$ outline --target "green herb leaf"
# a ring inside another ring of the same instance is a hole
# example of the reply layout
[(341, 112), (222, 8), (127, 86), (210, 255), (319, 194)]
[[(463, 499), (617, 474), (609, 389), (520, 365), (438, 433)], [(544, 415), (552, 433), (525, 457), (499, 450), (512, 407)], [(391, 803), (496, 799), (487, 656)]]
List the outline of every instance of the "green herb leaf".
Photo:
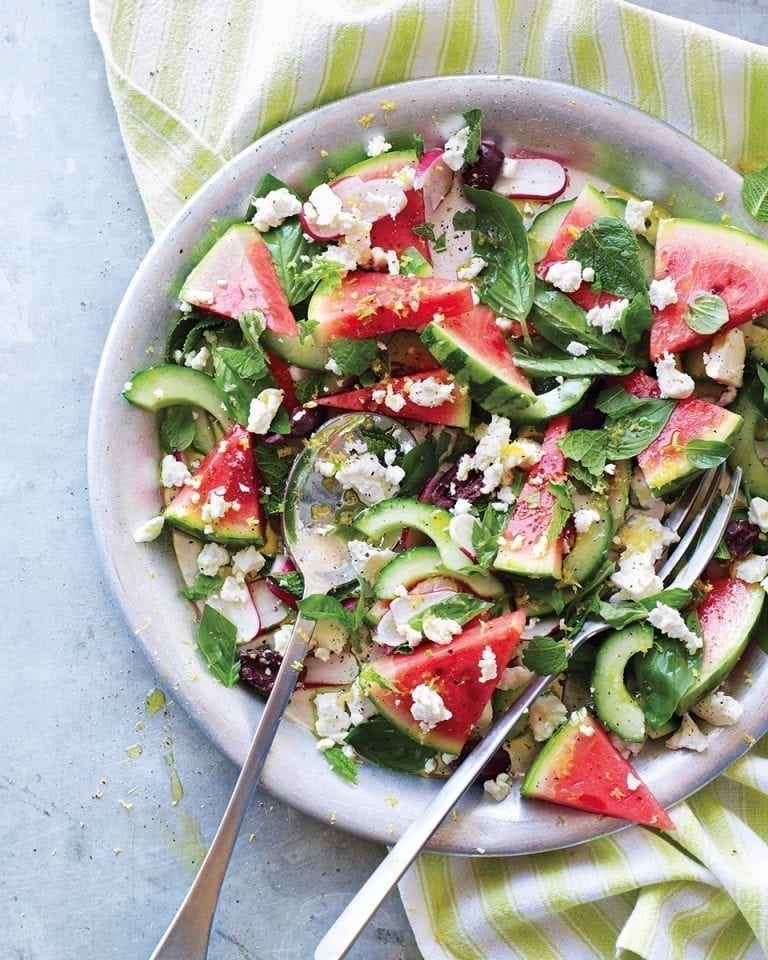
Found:
[(366, 759), (382, 767), (389, 769), (415, 774), (422, 772), (427, 761), (435, 756), (436, 751), (413, 740), (382, 716), (374, 716), (364, 723), (353, 728), (346, 736), (346, 742), (352, 745), (358, 753)]
[(273, 515), (281, 512), (283, 503), (287, 477), (294, 459), (294, 454), (290, 447), (266, 444), (256, 439), (255, 444), (255, 454), (258, 472), (265, 487), (270, 487), (270, 493), (261, 498), (267, 512)]
[(457, 593), (451, 597), (434, 604), (419, 612), (409, 620), (409, 625), (417, 630), (422, 630), (424, 618), (427, 614), (431, 617), (453, 620), (462, 626), (491, 608), (492, 604), (471, 594)]
[(649, 297), (646, 291), (638, 294), (628, 304), (615, 328), (625, 339), (626, 343), (625, 357), (631, 354), (647, 331), (651, 328), (653, 317)]
[(562, 376), (566, 377), (599, 376), (619, 376), (631, 372), (634, 366), (623, 363), (617, 360), (608, 360), (587, 354), (581, 357), (577, 357), (551, 349), (532, 356), (517, 349), (513, 352), (515, 365), (525, 373), (535, 379), (540, 378)]
[(423, 156), (425, 149), (425, 144), (424, 137), (419, 134), (414, 134), (412, 138), (413, 142), (413, 148), (416, 154), (419, 159)]
[(302, 343), (311, 338), (315, 330), (319, 325), (319, 321), (317, 320), (305, 318), (297, 320), (297, 325), (299, 329), (299, 338)]
[(342, 337), (329, 342), (328, 346), (329, 354), (341, 370), (342, 374), (349, 375), (359, 375), (366, 371), (378, 356), (378, 350), (377, 341), (370, 339), (351, 339)]
[(313, 594), (299, 601), (298, 606), (301, 613), (309, 619), (317, 621), (330, 621), (338, 623), (349, 635), (351, 639), (356, 639), (356, 635), (359, 624), (357, 622), (357, 613), (347, 610), (337, 598), (320, 594)]
[(297, 399), (300, 404), (304, 405), (315, 399), (320, 393), (324, 380), (324, 374), (318, 372), (312, 373), (296, 382), (295, 387)]
[(162, 448), (168, 453), (185, 450), (193, 443), (195, 436), (195, 424), (192, 408), (182, 405), (177, 405), (165, 409), (160, 420), (159, 431), (159, 437)]
[(262, 348), (260, 342), (260, 338), (267, 325), (265, 316), (261, 310), (251, 310), (243, 313), (239, 318), (238, 323), (242, 332), (245, 343), (258, 353), (262, 353)]
[(197, 640), (198, 648), (211, 673), (226, 686), (232, 686), (239, 680), (239, 662), (236, 656), (236, 627), (225, 617), (211, 606), (205, 605), (198, 627)]
[(262, 352), (250, 346), (239, 349), (223, 347), (218, 348), (216, 352), (223, 362), (243, 380), (259, 381), (269, 374), (266, 358)]
[(498, 541), (508, 513), (494, 510), (489, 504), (484, 511), (481, 521), (473, 526), (472, 535), (472, 544), (476, 557), (476, 565), (483, 570), (488, 570), (493, 562), (499, 549)]
[(399, 447), (398, 443), (392, 435), (380, 429), (371, 427), (361, 427), (359, 430), (360, 438), (365, 444), (369, 452), (381, 460), (387, 451), (392, 450), (399, 451)]
[(571, 497), (572, 492), (570, 486), (567, 482), (559, 482), (549, 481), (546, 488), (555, 498), (552, 516), (546, 535), (549, 542), (556, 540), (573, 512), (573, 505)]
[(763, 222), (768, 222), (768, 166), (744, 177), (741, 194), (745, 209), (757, 220)]
[(198, 573), (193, 583), (182, 590), (182, 594), (188, 599), (192, 601), (197, 601), (206, 598), (219, 589), (222, 585), (224, 581), (224, 577), (218, 576), (211, 576), (200, 573)]
[(438, 471), (441, 459), (445, 454), (451, 442), (450, 434), (446, 431), (442, 430), (431, 435), (421, 443), (416, 445), (401, 458), (399, 464), (405, 472), (405, 476), (400, 485), (399, 496), (404, 497), (417, 496), (430, 478), (434, 476)]
[(476, 225), (476, 215), (474, 210), (459, 210), (454, 215), (452, 221), (453, 228), (458, 231), (464, 231), (473, 230)]
[(728, 458), (734, 449), (731, 445), (725, 442), (704, 440), (690, 440), (685, 447), (685, 454), (689, 463), (696, 468), (705, 470), (718, 466)]
[(357, 765), (353, 759), (345, 755), (340, 747), (333, 747), (324, 751), (324, 755), (332, 770), (338, 775), (344, 779), (352, 783), (357, 783)]
[(434, 228), (434, 224), (428, 221), (414, 225), (412, 228), (412, 232), (433, 243), (434, 243), (436, 239)]
[(719, 296), (712, 294), (703, 294), (694, 298), (687, 307), (684, 314), (685, 323), (693, 330), (699, 334), (709, 336), (714, 334), (728, 323), (729, 317), (726, 304)]
[(483, 117), (483, 111), (477, 107), (464, 112), (463, 117), (469, 129), (466, 146), (463, 155), (465, 162), (469, 164), (475, 164), (479, 157), (482, 133), (481, 129)]
[(539, 334), (562, 351), (566, 351), (569, 344), (574, 341), (584, 344), (592, 356), (620, 361), (625, 348), (620, 339), (613, 334), (604, 335), (598, 329), (586, 323), (586, 313), (565, 294), (537, 280), (535, 284), (531, 321)]
[(648, 615), (655, 607), (658, 602), (674, 609), (680, 609), (690, 602), (692, 592), (678, 588), (669, 588), (640, 601), (628, 601), (617, 604), (612, 604), (601, 601), (597, 602), (595, 611), (602, 620), (616, 629), (620, 629), (629, 624), (646, 620)]
[(558, 674), (567, 668), (571, 647), (570, 641), (562, 639), (558, 640), (548, 636), (535, 637), (530, 640), (523, 654), (523, 664), (530, 670), (540, 675)]
[(433, 250), (438, 253), (443, 252), (447, 249), (447, 234), (445, 231), (437, 237), (432, 245)]
[(655, 641), (652, 648), (646, 653), (633, 659), (638, 688), (641, 694), (641, 705), (649, 726), (656, 730), (673, 717), (681, 698), (694, 682), (694, 670), (701, 658), (689, 655), (680, 641), (662, 637)]
[(296, 597), (299, 598), (303, 597), (305, 584), (303, 576), (299, 570), (282, 573), (270, 573), (267, 578), (272, 580), (277, 586)]
[(559, 616), (562, 612), (565, 606), (565, 593), (563, 589), (552, 586), (546, 586), (540, 582), (533, 584), (526, 584), (525, 593), (520, 599), (521, 606), (525, 606), (525, 597), (535, 600), (552, 608), (553, 612)]
[(522, 215), (510, 200), (494, 192), (465, 186), (465, 193), (475, 207), (476, 225), (472, 235), (474, 253), (484, 259), (487, 264), (478, 280), (478, 294), (481, 302), (505, 317), (524, 321), (530, 311), (534, 294), (534, 280), (533, 259)]
[(363, 690), (367, 689), (370, 685), (377, 685), (392, 692), (400, 692), (396, 686), (391, 681), (380, 674), (376, 669), (374, 664), (369, 663), (363, 667), (358, 676), (358, 681)]
[(563, 439), (559, 441), (558, 446), (568, 459), (581, 464), (594, 476), (602, 476), (607, 460), (607, 436), (602, 430), (577, 429), (569, 432)]
[[(268, 172), (262, 178), (252, 195), (253, 199), (263, 198), (275, 190), (282, 188), (286, 189), (300, 200), (299, 194), (294, 189), (272, 174)], [(251, 219), (256, 210), (250, 207), (246, 219)]]
[(638, 294), (647, 295), (647, 283), (640, 260), (637, 239), (626, 223), (613, 217), (600, 217), (584, 230), (568, 249), (567, 258), (580, 261), (583, 268), (592, 268), (596, 274), (593, 289), (606, 291), (631, 300)]
[(179, 348), (183, 354), (187, 354), (198, 348), (201, 344), (201, 339), (205, 331), (219, 329), (225, 325), (227, 321), (220, 318), (210, 317), (198, 321), (188, 332), (180, 348)]

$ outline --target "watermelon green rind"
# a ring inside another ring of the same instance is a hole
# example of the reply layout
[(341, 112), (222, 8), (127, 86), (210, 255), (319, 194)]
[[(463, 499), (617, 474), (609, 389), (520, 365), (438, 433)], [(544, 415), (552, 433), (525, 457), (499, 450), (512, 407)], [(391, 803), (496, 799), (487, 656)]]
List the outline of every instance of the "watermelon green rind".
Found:
[(746, 394), (742, 391), (732, 411), (743, 418), (743, 424), (740, 430), (731, 440), (734, 449), (729, 459), (730, 468), (741, 467), (743, 471), (743, 485), (749, 490), (751, 495), (768, 498), (768, 468), (759, 455), (755, 433), (758, 424), (764, 421)]
[(395, 151), (389, 151), (376, 157), (365, 159), (343, 170), (331, 184), (350, 176), (357, 176), (361, 179), (366, 180), (389, 177), (410, 165), (417, 165), (418, 159), (415, 152), (411, 150), (399, 150)]

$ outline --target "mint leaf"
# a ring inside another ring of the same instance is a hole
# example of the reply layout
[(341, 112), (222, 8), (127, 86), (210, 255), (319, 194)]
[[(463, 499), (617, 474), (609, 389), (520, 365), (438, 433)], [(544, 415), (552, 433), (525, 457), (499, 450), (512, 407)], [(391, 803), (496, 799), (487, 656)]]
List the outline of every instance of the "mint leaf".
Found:
[(481, 129), (483, 117), (483, 111), (477, 107), (464, 112), (463, 117), (469, 129), (466, 146), (463, 155), (465, 162), (469, 164), (475, 164), (479, 158), (482, 132), (481, 134)]
[(445, 231), (437, 237), (436, 237), (432, 245), (434, 251), (439, 253), (440, 252), (444, 252), (447, 248), (447, 235)]
[(465, 186), (465, 194), (475, 207), (476, 223), (472, 236), (474, 253), (484, 259), (487, 265), (478, 279), (477, 289), (481, 302), (503, 316), (524, 321), (530, 311), (534, 295), (534, 281), (533, 258), (522, 216), (514, 203), (502, 196), (489, 191)]
[(210, 576), (200, 573), (198, 573), (193, 583), (182, 590), (182, 594), (189, 600), (194, 601), (205, 599), (220, 588), (224, 582), (224, 578), (220, 576)]
[(256, 381), (260, 380), (269, 374), (266, 358), (262, 352), (248, 346), (241, 349), (223, 347), (217, 348), (217, 354), (228, 367), (241, 378), (245, 380)]
[(304, 578), (299, 570), (282, 573), (270, 573), (267, 578), (272, 581), (282, 589), (298, 598), (303, 597), (304, 591)]
[(647, 295), (647, 283), (640, 260), (637, 239), (626, 223), (613, 217), (600, 217), (584, 230), (568, 249), (567, 258), (580, 261), (583, 268), (592, 268), (596, 274), (593, 288), (612, 293), (631, 300), (638, 294)]
[(265, 316), (261, 310), (253, 310), (244, 312), (238, 319), (238, 323), (242, 332), (245, 343), (257, 352), (262, 353), (260, 338), (267, 325)]
[(236, 628), (229, 620), (211, 606), (205, 605), (198, 627), (197, 646), (211, 673), (226, 686), (232, 686), (239, 680), (239, 663), (236, 657)]
[(378, 355), (378, 348), (376, 340), (366, 339), (359, 340), (346, 338), (339, 338), (329, 342), (328, 350), (331, 357), (345, 375), (360, 375), (370, 367)]
[(263, 495), (261, 499), (268, 513), (273, 514), (281, 513), (285, 489), (286, 480), (294, 459), (293, 451), (288, 446), (276, 446), (255, 440), (255, 455), (257, 471), (263, 486), (270, 488), (270, 494)]
[(453, 228), (458, 231), (466, 231), (474, 229), (476, 224), (476, 213), (472, 210), (460, 210), (455, 213), (452, 220)]
[(315, 373), (311, 373), (299, 380), (295, 384), (295, 388), (297, 399), (300, 404), (304, 405), (315, 399), (320, 394), (324, 379), (324, 374), (319, 372)]
[(429, 479), (437, 473), (442, 458), (445, 454), (451, 442), (451, 438), (448, 431), (443, 430), (438, 433), (434, 433), (421, 443), (416, 445), (399, 460), (399, 464), (405, 472), (405, 476), (400, 485), (399, 496), (404, 497), (418, 496), (421, 492)]
[(187, 406), (180, 405), (168, 407), (164, 410), (159, 424), (159, 437), (162, 448), (168, 453), (185, 450), (191, 445), (195, 437), (195, 422), (192, 409)]
[(369, 452), (381, 460), (387, 451), (392, 450), (399, 451), (399, 445), (392, 435), (376, 428), (368, 427), (370, 428), (361, 427), (359, 430), (360, 438), (365, 444)]
[(299, 338), (302, 343), (311, 338), (315, 330), (319, 325), (319, 321), (306, 318), (308, 319), (303, 319), (297, 320), (297, 325), (299, 329)]
[(559, 639), (547, 636), (535, 637), (530, 640), (523, 654), (523, 664), (535, 673), (543, 676), (560, 673), (567, 668), (571, 647), (570, 641)]
[(344, 779), (352, 783), (357, 783), (357, 765), (353, 759), (346, 756), (339, 747), (333, 747), (324, 751), (324, 755), (330, 766), (333, 771)]
[(220, 318), (211, 317), (200, 320), (188, 331), (184, 340), (179, 349), (184, 354), (191, 352), (199, 346), (202, 335), (207, 330), (217, 329), (222, 327), (228, 322)]
[(644, 334), (651, 329), (653, 317), (649, 297), (647, 292), (638, 293), (628, 304), (615, 328), (625, 339), (628, 354), (636, 347)]
[(573, 506), (570, 485), (566, 482), (559, 482), (549, 481), (546, 488), (555, 498), (552, 517), (546, 535), (548, 542), (556, 540), (573, 512)]
[(684, 321), (690, 328), (699, 334), (709, 336), (714, 334), (728, 323), (729, 317), (726, 304), (719, 296), (712, 294), (703, 294), (694, 298), (687, 307), (684, 314)]
[(370, 663), (363, 667), (358, 676), (359, 685), (364, 689), (372, 685), (377, 685), (392, 692), (400, 692), (396, 686), (387, 678), (383, 676), (376, 670), (375, 665)]
[(474, 525), (472, 533), (472, 544), (476, 557), (476, 565), (484, 570), (488, 570), (493, 562), (499, 549), (498, 540), (506, 521), (507, 513), (494, 510), (490, 505), (485, 508), (481, 522)]
[(422, 630), (424, 617), (428, 614), (432, 617), (453, 620), (462, 626), (491, 608), (492, 604), (473, 595), (464, 593), (457, 593), (451, 597), (434, 604), (418, 612), (414, 617), (409, 620), (409, 625), (417, 630)]
[(745, 209), (757, 220), (763, 222), (768, 222), (768, 167), (744, 176), (741, 195)]
[(435, 750), (414, 741), (383, 716), (374, 716), (364, 723), (353, 728), (346, 736), (346, 742), (354, 747), (358, 754), (377, 765), (390, 769), (414, 774), (422, 772), (427, 761), (435, 755)]
[(691, 440), (685, 446), (685, 452), (686, 458), (691, 465), (699, 469), (705, 470), (718, 466), (726, 460), (733, 451), (733, 447), (725, 442), (709, 440)]
[(412, 228), (412, 232), (433, 243), (437, 240), (436, 239), (434, 228), (434, 224), (428, 221), (414, 225)]
[(598, 430), (577, 429), (570, 432), (558, 443), (560, 449), (568, 459), (581, 464), (594, 476), (601, 476), (607, 461), (607, 437), (604, 431)]

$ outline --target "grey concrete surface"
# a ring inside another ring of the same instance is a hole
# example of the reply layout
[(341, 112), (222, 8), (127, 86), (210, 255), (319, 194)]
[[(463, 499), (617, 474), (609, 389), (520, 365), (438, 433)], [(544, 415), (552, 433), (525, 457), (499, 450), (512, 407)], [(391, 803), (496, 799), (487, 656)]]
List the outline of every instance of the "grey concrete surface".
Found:
[[(139, 960), (148, 957), (193, 877), (234, 782), (235, 771), (174, 704), (149, 715), (144, 698), (158, 683), (106, 587), (89, 525), (85, 454), (90, 395), (102, 344), (123, 291), (151, 239), (123, 148), (84, 0), (5, 0), (0, 7), (0, 176), (3, 222), (0, 238), (0, 416), (2, 423), (0, 574), (2, 617), (0, 792), (0, 956), (9, 960), (76, 960), (87, 957)], [(381, 849), (310, 820), (261, 792), (251, 810), (227, 880), (212, 940), (211, 960), (298, 960), (311, 956), (312, 946), (382, 855)], [(697, 20), (758, 42), (768, 43), (768, 0), (653, 0), (642, 5)], [(419, 954), (398, 901), (388, 902), (351, 956), (368, 960), (418, 960)]]

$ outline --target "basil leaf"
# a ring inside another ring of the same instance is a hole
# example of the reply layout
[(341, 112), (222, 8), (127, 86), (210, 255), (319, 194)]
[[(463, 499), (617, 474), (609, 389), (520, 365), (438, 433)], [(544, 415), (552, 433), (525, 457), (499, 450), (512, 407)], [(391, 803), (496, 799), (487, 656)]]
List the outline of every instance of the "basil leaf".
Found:
[(421, 443), (415, 446), (403, 456), (399, 464), (405, 472), (405, 476), (400, 485), (399, 496), (404, 497), (416, 496), (422, 491), (428, 480), (438, 472), (441, 459), (445, 454), (451, 442), (450, 434), (443, 430), (437, 434), (433, 434)]
[(603, 430), (607, 440), (606, 449), (607, 457), (612, 460), (623, 460), (636, 456), (650, 445), (659, 435), (665, 427), (675, 405), (674, 401), (658, 400), (645, 400), (644, 406), (633, 413), (614, 421), (607, 422)]
[(272, 581), (278, 586), (295, 597), (299, 598), (303, 597), (305, 584), (303, 576), (299, 570), (282, 573), (270, 573), (267, 578)]
[(346, 338), (339, 338), (329, 342), (328, 347), (329, 354), (341, 370), (342, 374), (359, 375), (366, 371), (371, 365), (378, 355), (377, 341), (370, 339), (359, 340)]
[(474, 229), (476, 224), (476, 213), (472, 210), (459, 210), (454, 215), (452, 221), (453, 228), (458, 231), (466, 231)]
[(239, 680), (239, 662), (236, 657), (236, 627), (225, 617), (211, 606), (205, 605), (198, 627), (197, 646), (211, 673), (226, 686), (232, 686)]
[(634, 658), (635, 675), (641, 696), (641, 705), (649, 726), (656, 730), (673, 717), (681, 698), (694, 682), (694, 669), (700, 657), (696, 658), (689, 656), (680, 641), (662, 637), (654, 642), (653, 646), (646, 654)]
[(297, 602), (301, 613), (310, 620), (319, 621), (331, 621), (339, 623), (351, 636), (355, 633), (354, 615), (343, 606), (339, 600), (334, 597), (320, 594), (313, 594)]
[(643, 409), (648, 401), (655, 398), (638, 397), (628, 392), (620, 385), (615, 385), (602, 391), (598, 396), (594, 406), (608, 417), (615, 420), (634, 414)]
[(466, 146), (462, 156), (467, 164), (472, 164), (476, 163), (479, 157), (481, 141), (481, 128), (483, 116), (483, 111), (477, 107), (464, 112), (463, 117), (469, 129)]
[(364, 723), (353, 728), (346, 736), (346, 741), (364, 758), (385, 768), (414, 774), (422, 772), (427, 761), (436, 755), (435, 750), (414, 741), (383, 716), (374, 716)]
[(263, 379), (269, 373), (266, 358), (262, 352), (249, 346), (241, 349), (223, 347), (217, 348), (217, 354), (225, 364), (241, 378), (245, 380), (256, 381)]
[(182, 405), (170, 406), (163, 412), (159, 427), (159, 437), (162, 448), (168, 453), (185, 450), (192, 444), (195, 438), (195, 422), (192, 409), (188, 406)]
[(472, 235), (474, 253), (484, 259), (487, 265), (478, 279), (477, 290), (481, 302), (503, 316), (524, 321), (530, 311), (534, 295), (534, 278), (533, 259), (522, 215), (510, 200), (493, 192), (465, 186), (465, 193), (475, 207), (476, 225)]
[[(275, 190), (283, 188), (287, 190), (297, 198), (301, 199), (298, 193), (291, 187), (272, 174), (268, 172), (262, 178), (252, 195), (254, 199), (263, 198)], [(250, 208), (246, 219), (250, 220), (255, 213), (255, 209)]]
[(537, 674), (542, 675), (558, 674), (567, 668), (571, 647), (570, 641), (562, 639), (558, 640), (548, 636), (535, 637), (530, 640), (522, 656), (523, 664), (530, 670)]
[(631, 352), (638, 344), (644, 334), (651, 329), (653, 316), (649, 298), (647, 292), (643, 292), (636, 295), (625, 309), (615, 329), (626, 339), (626, 353)]
[(686, 458), (691, 465), (699, 469), (705, 470), (718, 466), (728, 458), (734, 449), (731, 445), (725, 442), (704, 440), (691, 440), (685, 446), (685, 452)]
[(598, 430), (577, 429), (569, 432), (558, 444), (560, 449), (568, 459), (581, 464), (594, 476), (599, 476), (603, 473), (607, 460), (607, 437), (604, 431)]
[(491, 608), (492, 604), (473, 595), (464, 593), (458, 593), (453, 596), (432, 605), (418, 612), (414, 617), (409, 620), (409, 625), (417, 630), (422, 630), (424, 617), (428, 614), (432, 617), (452, 620), (461, 625), (465, 624)]
[(679, 588), (669, 588), (642, 600), (622, 602), (621, 604), (612, 604), (602, 601), (598, 601), (595, 611), (601, 619), (614, 628), (619, 629), (631, 623), (644, 621), (658, 602), (674, 609), (680, 609), (690, 602), (692, 596), (690, 591)]
[(198, 573), (193, 583), (182, 590), (182, 594), (189, 600), (194, 601), (205, 599), (220, 588), (224, 581), (224, 577), (218, 576), (211, 576), (200, 573)]
[(613, 334), (604, 335), (595, 328), (587, 324), (585, 312), (566, 295), (538, 280), (535, 284), (531, 322), (539, 334), (562, 351), (566, 351), (569, 344), (574, 341), (584, 344), (593, 356), (619, 360), (625, 348), (620, 340)]
[(549, 350), (535, 356), (529, 355), (518, 350), (513, 350), (515, 366), (534, 379), (547, 377), (618, 376), (631, 372), (633, 365), (628, 365), (616, 360), (608, 360), (587, 354), (581, 357)]
[(744, 177), (741, 194), (745, 209), (757, 220), (763, 222), (768, 222), (768, 166)]
[(596, 274), (593, 289), (612, 293), (631, 300), (638, 294), (647, 294), (647, 283), (640, 260), (637, 239), (626, 223), (613, 217), (600, 217), (584, 230), (568, 249), (568, 259), (578, 260), (584, 268), (592, 268)]
[(728, 323), (729, 317), (726, 304), (719, 296), (712, 294), (703, 294), (694, 298), (687, 307), (684, 314), (685, 323), (693, 330), (699, 334), (708, 336), (715, 333)]
[(333, 771), (344, 779), (352, 783), (357, 783), (357, 765), (353, 759), (346, 756), (339, 747), (333, 747), (324, 751), (324, 755), (330, 766)]

